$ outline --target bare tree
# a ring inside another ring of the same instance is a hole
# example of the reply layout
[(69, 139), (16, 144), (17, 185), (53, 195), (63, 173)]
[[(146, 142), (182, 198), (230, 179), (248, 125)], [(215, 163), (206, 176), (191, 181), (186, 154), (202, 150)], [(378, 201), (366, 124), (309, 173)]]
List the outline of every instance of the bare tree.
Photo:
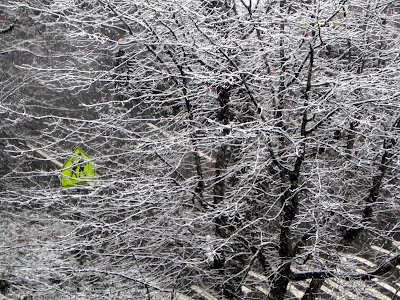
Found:
[[(399, 262), (399, 190), (398, 186), (400, 117), (398, 87), (400, 83), (398, 5), (395, 1), (378, 0), (362, 1), (234, 1), (131, 1), (123, 0), (75, 1), (9, 0), (0, 5), (1, 73), (0, 86), (3, 163), (9, 169), (2, 173), (1, 220), (4, 229), (1, 247), (0, 291), (9, 298), (27, 294), (38, 299), (102, 298), (107, 299), (169, 299), (183, 295), (223, 299), (314, 299), (327, 296), (348, 298), (395, 297)], [(94, 159), (97, 177), (85, 185), (61, 188), (59, 183), (60, 167), (78, 144)]]

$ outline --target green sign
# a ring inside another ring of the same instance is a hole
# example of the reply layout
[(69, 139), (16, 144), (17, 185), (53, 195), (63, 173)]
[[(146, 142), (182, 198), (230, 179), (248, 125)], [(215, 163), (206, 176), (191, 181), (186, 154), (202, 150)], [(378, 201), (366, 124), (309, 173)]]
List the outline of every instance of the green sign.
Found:
[(82, 184), (88, 181), (93, 179), (95, 174), (95, 169), (90, 157), (79, 147), (73, 151), (73, 155), (65, 162), (62, 169), (61, 180), (61, 186), (65, 187), (78, 184)]

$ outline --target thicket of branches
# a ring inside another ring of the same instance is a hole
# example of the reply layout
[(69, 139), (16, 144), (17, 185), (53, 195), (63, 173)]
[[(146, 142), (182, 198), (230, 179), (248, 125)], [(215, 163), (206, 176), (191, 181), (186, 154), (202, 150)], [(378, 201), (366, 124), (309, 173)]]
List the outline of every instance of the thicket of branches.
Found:
[[(283, 299), (290, 297), (289, 288), (292, 283), (305, 283), (304, 299), (318, 299), (325, 280), (335, 278), (341, 281), (340, 289), (365, 298), (364, 282), (379, 278), (390, 283), (398, 276), (394, 269), (400, 262), (395, 241), (399, 239), (399, 140), (400, 129), (399, 98), (400, 70), (399, 5), (394, 1), (379, 0), (359, 1), (274, 1), (196, 0), (135, 1), (121, 0), (76, 1), (8, 0), (0, 5), (0, 75), (2, 171), (1, 221), (4, 226), (0, 248), (2, 292), (6, 295), (30, 295), (34, 298), (81, 299), (166, 299), (176, 292), (190, 294), (191, 285), (200, 286), (220, 299)], [(60, 171), (49, 159), (41, 156), (37, 148), (63, 163), (78, 144), (94, 159), (97, 170), (96, 179), (85, 185), (61, 188), (59, 182)], [(356, 262), (344, 258), (350, 254), (370, 259), (376, 264), (361, 271)], [(378, 257), (370, 247), (371, 243), (393, 251), (393, 255)], [(262, 274), (262, 279), (249, 276), (250, 271)]]

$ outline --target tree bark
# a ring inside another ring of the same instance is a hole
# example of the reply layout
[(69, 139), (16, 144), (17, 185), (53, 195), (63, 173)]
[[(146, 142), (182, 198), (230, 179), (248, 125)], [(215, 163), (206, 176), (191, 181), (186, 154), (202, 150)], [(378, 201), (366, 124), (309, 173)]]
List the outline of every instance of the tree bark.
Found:
[(13, 24), (11, 24), (8, 28), (2, 29), (0, 29), (0, 34), (5, 33), (7, 33), (13, 30), (15, 26), (15, 25), (17, 22), (17, 20), (15, 20)]

